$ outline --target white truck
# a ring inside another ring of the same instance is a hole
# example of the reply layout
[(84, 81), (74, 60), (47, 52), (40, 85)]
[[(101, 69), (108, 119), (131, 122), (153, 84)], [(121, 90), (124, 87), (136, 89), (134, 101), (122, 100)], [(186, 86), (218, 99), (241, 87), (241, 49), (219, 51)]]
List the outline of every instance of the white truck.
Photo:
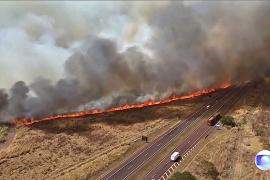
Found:
[(180, 153), (178, 152), (174, 152), (171, 156), (171, 160), (174, 161), (175, 161), (180, 157)]

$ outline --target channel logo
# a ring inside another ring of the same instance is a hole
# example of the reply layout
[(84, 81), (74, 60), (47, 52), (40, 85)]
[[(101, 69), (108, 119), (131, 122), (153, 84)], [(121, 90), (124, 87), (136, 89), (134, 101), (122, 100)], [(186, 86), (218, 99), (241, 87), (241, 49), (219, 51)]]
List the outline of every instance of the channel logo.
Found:
[(270, 151), (266, 150), (264, 150), (260, 151), (260, 152), (256, 154), (255, 161), (256, 166), (260, 169), (263, 170), (270, 170)]

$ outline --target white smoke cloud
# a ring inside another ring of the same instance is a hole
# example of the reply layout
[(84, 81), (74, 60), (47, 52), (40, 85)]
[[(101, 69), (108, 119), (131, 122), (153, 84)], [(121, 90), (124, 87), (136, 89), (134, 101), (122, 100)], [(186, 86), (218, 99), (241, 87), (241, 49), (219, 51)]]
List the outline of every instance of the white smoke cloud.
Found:
[(33, 40), (26, 32), (21, 29), (15, 28), (7, 28), (5, 29), (0, 29), (0, 52), (1, 56), (0, 61), (1, 65), (0, 68), (1, 74), (0, 79), (2, 87), (10, 87), (12, 84), (20, 79), (22, 79), (29, 83), (33, 81), (37, 76), (44, 76), (50, 79), (57, 79), (63, 75), (61, 70), (65, 61), (71, 53), (69, 50), (56, 45), (51, 35), (45, 34), (41, 35), (39, 39)]
[(125, 27), (129, 24), (136, 24), (138, 20), (145, 16), (146, 13), (149, 14), (149, 9), (154, 9), (150, 3), (144, 5), (138, 2), (66, 2), (0, 2), (0, 51), (2, 58), (0, 58), (1, 69), (2, 76), (0, 77), (1, 83), (1, 87), (8, 88), (14, 83), (21, 79), (30, 84), (36, 77), (41, 76), (52, 80), (56, 80), (63, 76), (63, 64), (68, 57), (81, 45), (83, 40), (88, 36), (92, 34), (99, 34), (100, 36), (115, 39), (118, 43), (118, 45), (124, 49), (133, 45), (139, 45), (143, 41), (137, 36), (133, 42), (126, 42), (124, 35), (127, 31), (133, 31)]
[(148, 2), (144, 4), (140, 2), (28, 2), (15, 4), (14, 2), (0, 2), (0, 72), (1, 88), (12, 89), (5, 91), (0, 89), (0, 107), (6, 116), (18, 117), (23, 116), (45, 116), (52, 113), (59, 113), (76, 109), (113, 106), (128, 103), (140, 102), (150, 99), (159, 99), (197, 89), (206, 88), (227, 81), (234, 83), (261, 77), (270, 67), (269, 57), (270, 33), (268, 29), (270, 25), (267, 18), (270, 14), (270, 3), (266, 2), (191, 2)]

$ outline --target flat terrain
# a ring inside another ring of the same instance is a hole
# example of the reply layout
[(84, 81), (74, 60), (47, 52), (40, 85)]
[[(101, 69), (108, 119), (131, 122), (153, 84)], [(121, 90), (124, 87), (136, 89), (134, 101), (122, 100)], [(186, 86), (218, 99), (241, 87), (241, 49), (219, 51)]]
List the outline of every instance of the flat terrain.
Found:
[(124, 155), (130, 154), (145, 145), (139, 140), (142, 134), (150, 136), (150, 141), (176, 123), (183, 119), (206, 101), (210, 97), (206, 96), (159, 105), (138, 109), (134, 109), (97, 115), (78, 119), (71, 119), (42, 122), (29, 126), (18, 126), (16, 129), (16, 135), (12, 143), (6, 148), (0, 150), (0, 179), (90, 179), (94, 179), (107, 169), (117, 164), (124, 159)]
[(8, 127), (4, 125), (0, 125), (0, 142), (4, 142), (7, 134), (7, 131)]
[(248, 180), (266, 180), (270, 179), (270, 173), (261, 171), (255, 166), (254, 160), (256, 153), (264, 149), (270, 149), (270, 144), (269, 137), (270, 133), (269, 129), (270, 125), (270, 92), (270, 83), (269, 79), (265, 79), (265, 81), (258, 84), (245, 95), (229, 113), (235, 120), (238, 126), (232, 128), (228, 127), (224, 127), (220, 130), (216, 130), (210, 137), (202, 142), (189, 156), (177, 170), (181, 172), (185, 171), (189, 171), (198, 179), (213, 179), (204, 173), (202, 162), (206, 160), (213, 163), (219, 173), (218, 178), (221, 179), (230, 179), (237, 180), (241, 179)]

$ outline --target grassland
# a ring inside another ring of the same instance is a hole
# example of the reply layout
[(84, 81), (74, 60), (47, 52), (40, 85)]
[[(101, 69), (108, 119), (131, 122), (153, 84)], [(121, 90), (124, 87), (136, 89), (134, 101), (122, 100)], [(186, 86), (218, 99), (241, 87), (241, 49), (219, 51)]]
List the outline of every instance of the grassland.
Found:
[(4, 125), (1, 125), (0, 123), (0, 143), (3, 143), (5, 140), (5, 136), (7, 135), (7, 131), (8, 127)]
[(183, 163), (177, 170), (178, 172), (188, 171), (195, 175), (197, 179), (212, 179), (211, 177), (206, 175), (203, 171), (202, 162), (205, 160), (212, 162), (219, 172), (218, 179), (228, 179), (237, 180), (241, 179), (248, 180), (266, 180), (270, 179), (269, 172), (260, 171), (255, 165), (254, 160), (256, 153), (264, 149), (270, 149), (269, 143), (270, 111), (270, 96), (269, 92), (270, 84), (270, 80), (265, 79), (265, 81), (258, 84), (243, 98), (241, 99), (229, 113), (235, 120), (238, 126), (233, 128), (229, 127), (223, 127), (222, 130), (215, 130), (209, 138), (200, 143), (200, 144), (190, 156)]
[(161, 105), (123, 111), (115, 112), (77, 119), (73, 119), (50, 121), (38, 123), (31, 126), (21, 126), (16, 128), (16, 136), (11, 145), (7, 148), (0, 151), (0, 179), (4, 180), (9, 179), (95, 179), (102, 173), (108, 169), (116, 165), (139, 148), (142, 148), (145, 144), (139, 140), (142, 135), (148, 135), (150, 142), (161, 133), (190, 114), (196, 108), (202, 104), (208, 97), (204, 96), (188, 100), (184, 100)]

